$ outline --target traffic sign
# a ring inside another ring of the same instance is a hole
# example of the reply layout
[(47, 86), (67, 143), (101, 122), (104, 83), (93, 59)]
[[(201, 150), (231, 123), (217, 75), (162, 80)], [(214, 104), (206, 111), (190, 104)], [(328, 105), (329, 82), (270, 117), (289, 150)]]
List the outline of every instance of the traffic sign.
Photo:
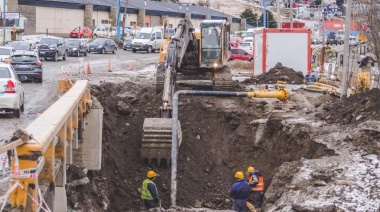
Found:
[[(5, 15), (5, 19), (19, 19), (20, 17), (20, 13), (10, 12), (6, 12)], [(4, 18), (4, 14), (3, 11), (1, 17)]]

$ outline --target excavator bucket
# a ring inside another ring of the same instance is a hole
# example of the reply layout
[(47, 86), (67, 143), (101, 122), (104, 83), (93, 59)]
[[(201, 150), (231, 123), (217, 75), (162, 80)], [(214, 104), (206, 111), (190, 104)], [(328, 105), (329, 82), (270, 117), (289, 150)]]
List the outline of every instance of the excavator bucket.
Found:
[[(155, 164), (159, 166), (166, 164), (169, 167), (171, 160), (172, 134), (172, 118), (145, 118), (143, 126), (142, 145), (140, 154), (141, 160), (150, 164)], [(178, 122), (178, 149), (182, 142), (182, 133), (181, 129), (180, 122)]]

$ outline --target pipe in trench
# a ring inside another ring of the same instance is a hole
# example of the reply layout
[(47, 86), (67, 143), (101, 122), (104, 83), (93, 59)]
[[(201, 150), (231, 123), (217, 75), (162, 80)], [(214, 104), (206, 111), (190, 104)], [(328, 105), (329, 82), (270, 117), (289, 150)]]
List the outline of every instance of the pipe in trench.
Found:
[(172, 122), (172, 137), (171, 172), (171, 205), (176, 206), (177, 182), (177, 170), (178, 148), (178, 101), (180, 95), (201, 96), (231, 97), (244, 97), (267, 98), (278, 98), (281, 100), (285, 100), (289, 98), (289, 92), (285, 89), (278, 89), (280, 90), (269, 91), (265, 90), (261, 90), (253, 92), (240, 92), (218, 91), (206, 91), (186, 90), (182, 90), (175, 92), (173, 99)]

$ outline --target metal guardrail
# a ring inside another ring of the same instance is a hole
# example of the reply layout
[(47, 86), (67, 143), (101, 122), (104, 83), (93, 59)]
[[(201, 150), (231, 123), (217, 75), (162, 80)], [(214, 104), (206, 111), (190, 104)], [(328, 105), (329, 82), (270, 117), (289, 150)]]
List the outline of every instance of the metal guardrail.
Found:
[[(70, 142), (78, 142), (78, 137), (74, 138), (74, 132), (78, 129), (80, 121), (88, 110), (88, 104), (91, 104), (89, 89), (87, 80), (78, 80), (73, 84), (67, 80), (59, 80), (59, 93), (66, 93), (45, 111), (24, 130), (29, 135), (29, 139), (19, 139), (0, 148), (0, 154), (11, 150), (13, 155), (11, 165), (12, 187), (16, 184), (21, 185), (11, 191), (9, 196), (12, 208), (28, 208), (32, 211), (37, 211), (40, 206), (35, 200), (39, 200), (39, 182), (50, 183), (50, 185), (61, 186), (63, 187), (66, 183), (66, 162), (71, 163), (72, 157), (67, 151)], [(57, 161), (59, 161), (61, 172), (57, 172)], [(58, 177), (58, 173), (62, 175)]]

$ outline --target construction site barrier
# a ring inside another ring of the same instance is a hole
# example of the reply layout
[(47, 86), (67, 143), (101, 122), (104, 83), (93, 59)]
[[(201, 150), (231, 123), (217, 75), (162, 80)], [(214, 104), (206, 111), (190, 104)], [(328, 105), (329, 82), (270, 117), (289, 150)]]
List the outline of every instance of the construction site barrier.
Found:
[[(66, 93), (60, 99), (53, 104), (26, 128), (24, 132), (28, 135), (26, 138), (16, 140), (0, 148), (0, 154), (8, 151), (12, 151), (11, 174), (12, 179), (11, 184), (13, 189), (9, 194), (12, 208), (22, 208), (27, 211), (38, 211), (44, 207), (35, 200), (42, 201), (41, 192), (39, 184), (43, 183), (54, 187), (64, 187), (66, 183), (66, 164), (72, 164), (72, 148), (78, 145), (78, 129), (83, 122), (84, 116), (89, 109), (91, 104), (91, 98), (88, 86), (89, 84), (87, 80), (78, 80), (73, 85), (70, 81), (64, 80), (59, 80), (59, 92)], [(48, 208), (47, 204), (45, 203), (46, 208)]]

